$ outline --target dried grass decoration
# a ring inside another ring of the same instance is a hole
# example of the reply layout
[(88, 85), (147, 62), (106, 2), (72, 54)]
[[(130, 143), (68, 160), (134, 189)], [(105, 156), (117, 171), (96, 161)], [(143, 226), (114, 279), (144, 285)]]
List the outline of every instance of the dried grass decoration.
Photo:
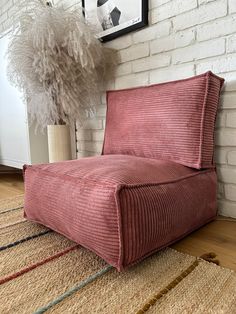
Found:
[(20, 2), (21, 7), (15, 19), (15, 25), (8, 49), (8, 73), (10, 81), (23, 91), (27, 105), (30, 122), (36, 121), (36, 126), (44, 129), (47, 125), (64, 123), (68, 124), (71, 118), (77, 120), (80, 126), (87, 116), (94, 112), (94, 106), (100, 101), (99, 85), (111, 73), (115, 63), (116, 55), (113, 50), (105, 48), (95, 36), (96, 28), (86, 23), (82, 11), (78, 9), (66, 9), (62, 7), (48, 6), (43, 2), (34, 0)]

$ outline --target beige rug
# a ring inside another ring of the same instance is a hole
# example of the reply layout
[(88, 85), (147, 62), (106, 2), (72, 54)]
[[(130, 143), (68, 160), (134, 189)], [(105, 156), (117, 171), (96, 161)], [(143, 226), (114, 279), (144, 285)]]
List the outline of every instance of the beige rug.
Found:
[(172, 249), (163, 250), (123, 273), (119, 273), (94, 254), (62, 236), (42, 226), (25, 221), (22, 216), (23, 196), (0, 202), (0, 313), (105, 313), (109, 314), (116, 313), (122, 314), (131, 313), (164, 313), (168, 314), (177, 313), (236, 313), (236, 273), (229, 270), (195, 257), (180, 253)]

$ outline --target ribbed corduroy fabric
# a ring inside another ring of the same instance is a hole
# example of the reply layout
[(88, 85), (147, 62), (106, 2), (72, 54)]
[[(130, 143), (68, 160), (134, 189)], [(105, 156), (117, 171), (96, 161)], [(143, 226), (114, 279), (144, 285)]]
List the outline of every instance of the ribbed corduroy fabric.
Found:
[(199, 169), (213, 167), (214, 130), (216, 115), (220, 92), (224, 80), (210, 72), (187, 79), (143, 87), (107, 92), (107, 114), (105, 136), (103, 154), (124, 154), (157, 159), (170, 160), (190, 167)]
[[(25, 218), (40, 223), (64, 235), (95, 252), (110, 264), (121, 270), (139, 261), (149, 255), (181, 238), (216, 217), (216, 175), (213, 163), (214, 126), (220, 91), (224, 80), (211, 73), (207, 73), (188, 79), (138, 88), (108, 92), (107, 96), (108, 106), (103, 156), (86, 158), (72, 161), (24, 167), (25, 175)], [(205, 170), (195, 169), (210, 168)]]
[(137, 262), (157, 250), (173, 242), (214, 218), (216, 214), (216, 175), (214, 169), (200, 171), (183, 166), (173, 162), (125, 155), (107, 155), (103, 156), (92, 157), (71, 161), (25, 167), (25, 215), (27, 219), (40, 223), (68, 237), (78, 243), (92, 250), (119, 270)]

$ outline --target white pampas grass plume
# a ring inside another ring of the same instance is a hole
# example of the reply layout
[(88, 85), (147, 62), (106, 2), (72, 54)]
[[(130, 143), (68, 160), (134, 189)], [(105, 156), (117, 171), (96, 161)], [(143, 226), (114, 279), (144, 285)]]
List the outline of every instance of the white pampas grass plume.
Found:
[(23, 91), (27, 105), (30, 122), (36, 121), (37, 126), (43, 129), (49, 124), (68, 123), (75, 118), (80, 126), (89, 113), (93, 112), (94, 105), (98, 103), (100, 98), (99, 91), (99, 84), (104, 80), (106, 76), (111, 74), (116, 58), (115, 52), (104, 47), (99, 40), (95, 38), (96, 29), (92, 25), (88, 25), (85, 21), (81, 10), (76, 9), (72, 10), (61, 7), (50, 7), (45, 5), (44, 1), (32, 0), (28, 1), (19, 1), (19, 12), (15, 17), (15, 27), (11, 35), (11, 40), (8, 49), (8, 75), (11, 81)]

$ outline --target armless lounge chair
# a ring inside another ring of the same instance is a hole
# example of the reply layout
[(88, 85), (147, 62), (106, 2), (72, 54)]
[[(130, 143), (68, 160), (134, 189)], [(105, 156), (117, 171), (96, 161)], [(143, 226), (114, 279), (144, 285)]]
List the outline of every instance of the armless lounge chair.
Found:
[(175, 242), (215, 218), (217, 213), (216, 194), (217, 179), (213, 159), (214, 137), (214, 128), (220, 92), (224, 80), (211, 73), (207, 73), (187, 79), (126, 90), (111, 91), (107, 92), (107, 110), (106, 127), (102, 156), (91, 157), (51, 164), (43, 164), (24, 167), (25, 185), (25, 217), (29, 220), (42, 224), (62, 234), (94, 252), (119, 270), (123, 269), (140, 261), (154, 252)]

